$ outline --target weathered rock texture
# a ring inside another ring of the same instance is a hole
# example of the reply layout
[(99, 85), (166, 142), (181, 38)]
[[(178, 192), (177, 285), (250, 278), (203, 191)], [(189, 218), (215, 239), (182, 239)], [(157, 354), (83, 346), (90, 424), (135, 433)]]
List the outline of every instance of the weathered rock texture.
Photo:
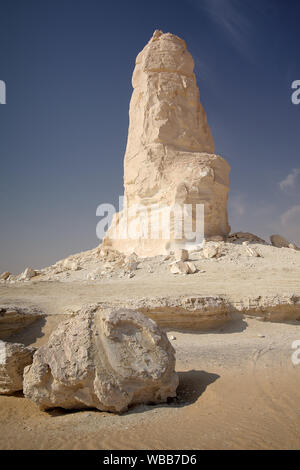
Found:
[(0, 340), (7, 339), (14, 334), (21, 330), (27, 326), (44, 317), (44, 315), (34, 308), (30, 308), (13, 306), (0, 306)]
[[(136, 225), (138, 235), (136, 240), (129, 237), (122, 240), (113, 238), (119, 235), (118, 229), (124, 230), (124, 210), (115, 215), (112, 225), (105, 238), (104, 245), (109, 245), (126, 254), (134, 250), (139, 256), (150, 256), (168, 253), (169, 249), (187, 243), (186, 236), (179, 239), (171, 219), (170, 235), (166, 236), (161, 234), (155, 240), (151, 233), (159, 224), (155, 217), (167, 218), (169, 209), (177, 205), (193, 204), (193, 229), (195, 229), (196, 204), (204, 204), (205, 212), (204, 236), (227, 236), (230, 230), (227, 214), (227, 198), (229, 187), (229, 164), (222, 158), (214, 154), (214, 143), (201, 102), (194, 72), (194, 61), (183, 40), (172, 34), (155, 31), (154, 35), (137, 57), (132, 79), (133, 90), (129, 114), (130, 119), (127, 146), (124, 161), (124, 180), (125, 194), (124, 201), (129, 212), (129, 224)], [(134, 212), (137, 205), (152, 209), (153, 218), (145, 229), (143, 215), (140, 219)]]
[(115, 412), (122, 412), (132, 405), (143, 403), (158, 403), (165, 402), (167, 398), (175, 396), (179, 378), (174, 371), (175, 363), (174, 351), (166, 336), (154, 322), (136, 311), (123, 309), (102, 311), (93, 306), (72, 319), (63, 322), (51, 336), (47, 345), (41, 347), (34, 356), (33, 364), (24, 370), (24, 395), (44, 409), (59, 407), (69, 409), (94, 408)]
[(23, 389), (23, 374), (24, 368), (32, 363), (34, 353), (37, 349), (30, 347), (25, 347), (24, 345), (16, 343), (11, 343), (0, 341), (0, 394), (12, 394)]

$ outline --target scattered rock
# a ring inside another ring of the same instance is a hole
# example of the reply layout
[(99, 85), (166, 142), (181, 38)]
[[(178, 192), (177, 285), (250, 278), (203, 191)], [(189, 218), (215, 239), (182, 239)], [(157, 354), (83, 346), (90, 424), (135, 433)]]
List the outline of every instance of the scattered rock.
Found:
[(11, 273), (7, 271), (5, 272), (3, 272), (0, 276), (0, 280), (6, 280), (10, 277)]
[(35, 402), (42, 410), (57, 407), (72, 409), (97, 408), (104, 411), (123, 412), (131, 405), (166, 402), (167, 398), (176, 396), (176, 389), (178, 385), (178, 378), (175, 372), (175, 353), (166, 335), (154, 322), (136, 311), (121, 309), (102, 310), (96, 307), (90, 307), (72, 319), (62, 322), (56, 331), (52, 333), (48, 343), (38, 349), (34, 356), (33, 364), (24, 370), (24, 396)]
[(124, 262), (125, 256), (117, 250), (115, 250), (111, 248), (106, 246), (102, 246), (99, 253), (100, 257), (101, 257), (106, 260), (104, 261), (112, 262), (116, 262), (121, 263), (119, 262)]
[(247, 246), (246, 249), (247, 252), (249, 256), (254, 257), (261, 257), (261, 255), (252, 247)]
[(36, 276), (37, 274), (37, 272), (31, 268), (29, 267), (27, 268), (26, 268), (24, 272), (20, 275), (19, 280), (29, 280)]
[(11, 343), (0, 341), (0, 394), (12, 394), (23, 389), (23, 374), (24, 368), (32, 363), (34, 353), (37, 349), (30, 347), (25, 347), (24, 345), (17, 343)]
[(209, 245), (205, 244), (205, 245), (202, 252), (203, 256), (208, 259), (217, 257), (218, 253), (219, 255), (219, 250), (218, 246), (214, 245)]
[(76, 271), (81, 269), (79, 265), (78, 261), (75, 261), (77, 260), (67, 258), (63, 261), (62, 266), (63, 269), (66, 270)]
[(132, 261), (127, 262), (124, 267), (125, 271), (136, 271), (138, 267), (138, 265), (139, 263), (135, 261), (131, 260)]
[(183, 249), (179, 249), (175, 250), (175, 261), (187, 261), (189, 258), (189, 254), (187, 250)]
[(299, 247), (294, 244), (295, 243), (290, 243), (289, 246), (290, 249), (295, 249), (293, 250), (299, 251)]
[(193, 263), (189, 261), (190, 262), (186, 262), (187, 267), (188, 265), (189, 270), (189, 274), (193, 274), (197, 272), (197, 268), (194, 263)]
[(172, 263), (170, 267), (170, 272), (173, 274), (189, 274), (190, 270), (190, 269), (186, 263), (182, 261), (179, 261)]
[(280, 235), (277, 234), (275, 235), (270, 236), (270, 240), (272, 245), (278, 248), (289, 248), (290, 242), (285, 239), (285, 238)]
[(191, 262), (176, 261), (176, 262), (171, 263), (170, 268), (170, 272), (173, 274), (193, 274), (198, 271), (197, 270), (196, 266)]

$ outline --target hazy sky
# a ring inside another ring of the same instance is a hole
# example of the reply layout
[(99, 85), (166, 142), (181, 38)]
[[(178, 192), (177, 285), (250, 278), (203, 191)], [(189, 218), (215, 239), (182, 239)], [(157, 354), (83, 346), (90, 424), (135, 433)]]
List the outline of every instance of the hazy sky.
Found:
[(109, 2), (98, 0), (0, 0), (0, 79), (7, 83), (7, 105), (0, 105), (0, 192), (1, 227), (0, 232), (0, 271), (21, 272), (26, 266), (43, 267), (73, 253), (94, 247), (99, 243), (96, 237), (96, 207), (103, 202), (116, 204), (123, 191), (123, 161), (128, 125), (128, 107), (131, 94), (131, 78), (136, 55), (148, 41), (155, 29), (171, 32), (185, 39), (195, 61), (195, 69), (201, 97), (213, 134), (217, 152), (228, 160), (232, 168), (229, 213), (232, 229), (253, 232), (264, 237), (278, 232), (300, 243), (300, 106), (291, 104), (292, 82), (300, 78), (299, 44), (300, 34), (300, 0), (150, 0), (117, 0)]

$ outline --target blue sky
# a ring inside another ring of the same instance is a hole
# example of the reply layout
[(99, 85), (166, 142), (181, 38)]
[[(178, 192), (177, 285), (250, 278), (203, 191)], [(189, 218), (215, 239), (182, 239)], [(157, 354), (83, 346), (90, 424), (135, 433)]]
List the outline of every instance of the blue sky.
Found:
[(300, 244), (300, 170), (299, 152), (300, 106), (291, 104), (292, 82), (300, 78), (299, 45), (300, 4), (298, 0), (153, 0), (149, 2), (135, 0), (106, 2), (98, 0), (0, 0), (0, 79), (5, 81), (7, 88), (7, 105), (0, 105), (0, 204), (1, 218), (0, 241), (0, 271), (20, 272), (27, 266), (42, 267), (70, 254), (96, 246), (96, 207), (103, 202), (117, 204), (119, 195), (123, 194), (123, 161), (128, 125), (128, 109), (131, 92), (131, 78), (136, 55), (148, 41), (155, 29), (171, 32), (185, 39), (194, 59), (201, 100), (205, 108), (215, 141), (217, 153), (225, 157), (231, 165), (231, 186), (229, 206), (230, 223), (233, 230), (251, 231), (264, 237), (278, 232)]

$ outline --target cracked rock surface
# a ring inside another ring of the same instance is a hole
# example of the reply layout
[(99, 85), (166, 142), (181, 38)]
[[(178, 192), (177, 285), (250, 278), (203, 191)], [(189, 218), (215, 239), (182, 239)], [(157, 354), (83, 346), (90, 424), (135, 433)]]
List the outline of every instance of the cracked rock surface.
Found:
[(133, 310), (119, 309), (102, 310), (96, 307), (89, 307), (77, 316), (61, 323), (51, 336), (47, 344), (38, 349), (34, 357), (33, 364), (24, 370), (24, 394), (42, 409), (58, 407), (69, 409), (96, 408), (103, 411), (124, 412), (129, 406), (145, 403), (159, 403), (166, 402), (167, 398), (176, 396), (178, 378), (175, 372), (175, 352), (166, 335), (152, 320)]

